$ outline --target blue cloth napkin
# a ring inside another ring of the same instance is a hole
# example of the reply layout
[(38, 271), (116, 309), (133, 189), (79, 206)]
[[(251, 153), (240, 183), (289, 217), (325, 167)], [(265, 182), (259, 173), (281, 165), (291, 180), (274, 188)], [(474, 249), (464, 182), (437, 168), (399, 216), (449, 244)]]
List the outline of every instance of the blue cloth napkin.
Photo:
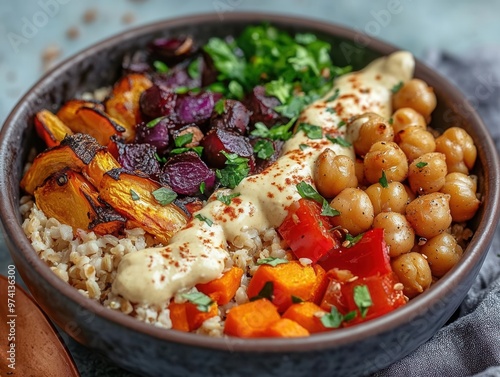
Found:
[[(500, 376), (500, 227), (497, 227), (493, 243), (478, 277), (459, 309), (458, 318), (440, 330), (434, 337), (411, 354), (388, 368), (374, 375), (378, 377), (406, 376), (451, 376), (455, 377), (464, 376), (487, 377)], [(448, 78), (458, 86), (477, 110), (493, 136), (498, 151), (500, 151), (500, 46), (493, 48), (484, 48), (468, 53), (466, 57), (459, 57), (438, 51), (429, 51), (426, 55), (425, 62)]]

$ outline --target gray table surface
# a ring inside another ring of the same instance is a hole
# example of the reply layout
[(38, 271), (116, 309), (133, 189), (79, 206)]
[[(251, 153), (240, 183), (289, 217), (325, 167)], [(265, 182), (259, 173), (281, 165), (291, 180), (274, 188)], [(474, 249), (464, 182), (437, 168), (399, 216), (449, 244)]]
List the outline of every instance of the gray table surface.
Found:
[[(359, 31), (382, 39), (422, 57), (430, 49), (440, 49), (461, 55), (480, 47), (500, 45), (500, 0), (469, 1), (465, 0), (423, 0), (419, 1), (405, 0), (323, 0), (182, 0), (117, 0), (113, 1), (83, 0), (1, 0), (0, 7), (0, 125), (4, 121), (10, 111), (26, 90), (39, 79), (48, 67), (100, 40), (133, 27), (160, 20), (196, 13), (216, 12), (222, 17), (229, 12), (256, 11), (304, 16), (347, 26)], [(112, 377), (123, 377), (131, 375), (108, 363), (62, 334), (83, 376)], [(6, 275), (8, 265), (12, 263), (2, 235), (0, 233), (0, 273)]]

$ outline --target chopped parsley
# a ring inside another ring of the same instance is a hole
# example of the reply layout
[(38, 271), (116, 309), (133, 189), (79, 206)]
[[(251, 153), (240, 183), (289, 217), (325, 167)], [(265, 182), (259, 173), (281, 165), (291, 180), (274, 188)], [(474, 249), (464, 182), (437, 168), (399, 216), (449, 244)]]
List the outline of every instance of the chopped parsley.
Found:
[(164, 118), (163, 116), (154, 119), (150, 121), (146, 124), (146, 128), (153, 128)]
[(156, 160), (160, 162), (161, 163), (166, 163), (167, 160), (166, 157), (161, 157), (156, 151), (154, 155), (154, 156)]
[(180, 296), (185, 299), (189, 302), (195, 305), (200, 312), (208, 312), (210, 309), (210, 307), (214, 302), (210, 297), (201, 292), (194, 292), (190, 293), (185, 293)]
[(177, 198), (177, 194), (172, 190), (165, 187), (162, 187), (152, 192), (152, 194), (158, 203), (162, 205), (167, 205), (171, 203)]
[(334, 95), (332, 95), (326, 99), (326, 102), (331, 102), (337, 99), (340, 93), (339, 89), (337, 88), (336, 88), (333, 94)]
[(331, 217), (336, 216), (340, 214), (340, 212), (330, 207), (326, 199), (321, 196), (311, 185), (303, 181), (296, 185), (298, 191), (301, 197), (312, 200), (322, 205), (322, 210), (321, 215), (325, 216), (329, 216)]
[(291, 95), (292, 85), (284, 81), (283, 77), (281, 77), (277, 80), (271, 81), (264, 85), (267, 95), (276, 97), (283, 104), (287, 102)]
[(215, 112), (219, 115), (223, 114), (225, 110), (225, 100), (223, 99), (221, 99), (215, 103), (214, 108)]
[(223, 195), (225, 194), (219, 192), (216, 196), (217, 199), (226, 205), (230, 205), (232, 201), (232, 199), (237, 197), (241, 195), (240, 193), (235, 193), (227, 195)]
[(300, 144), (299, 147), (301, 151), (303, 151), (308, 148), (310, 148), (310, 146), (306, 144)]
[(379, 184), (384, 188), (388, 188), (388, 181), (386, 176), (385, 171), (382, 170), (382, 174), (380, 178), (379, 179)]
[(360, 234), (354, 237), (352, 235), (348, 234), (347, 233), (345, 239), (346, 237), (347, 244), (345, 247), (349, 248), (353, 246), (363, 238), (363, 233)]
[(368, 310), (373, 304), (370, 293), (366, 285), (358, 285), (354, 287), (354, 300), (360, 312), (362, 318), (366, 317)]
[(189, 151), (193, 151), (199, 155), (201, 157), (203, 151), (203, 147), (201, 146), (198, 146), (190, 148), (185, 147), (172, 149), (169, 153), (171, 155), (176, 155)]
[(428, 163), (426, 162), (421, 161), (421, 162), (416, 163), (416, 167), (418, 168), (422, 168), (428, 165)]
[(248, 174), (250, 170), (248, 158), (241, 157), (236, 154), (230, 154), (224, 151), (220, 151), (226, 158), (225, 167), (222, 169), (216, 169), (216, 177), (218, 178), (221, 185), (232, 189), (236, 187)]
[(198, 59), (194, 59), (188, 66), (187, 71), (189, 75), (192, 79), (196, 79), (200, 77), (200, 70), (199, 68), (200, 64)]
[(301, 298), (297, 296), (291, 295), (291, 299), (292, 303), (301, 303), (305, 301)]
[(274, 292), (274, 285), (272, 281), (267, 281), (257, 295), (251, 298), (250, 297), (250, 301), (254, 301), (265, 298), (271, 301), (272, 301)]
[(132, 200), (136, 201), (140, 199), (139, 195), (134, 191), (135, 190), (130, 189), (130, 192)]
[(153, 65), (156, 71), (159, 73), (163, 74), (168, 72), (169, 70), (168, 66), (163, 62), (158, 60), (157, 60), (153, 62)]
[(242, 86), (238, 81), (232, 80), (231, 80), (228, 85), (228, 89), (231, 96), (239, 100), (242, 100), (244, 96), (244, 90)]
[(326, 109), (326, 113), (327, 112), (331, 114), (336, 114), (336, 109), (332, 107), (327, 107)]
[(403, 86), (404, 84), (401, 80), (399, 83), (393, 86), (391, 90), (393, 94), (397, 93)]
[(341, 137), (340, 136), (334, 137), (330, 135), (326, 135), (326, 138), (330, 141), (335, 144), (337, 144), (343, 147), (349, 147), (352, 145), (348, 141)]
[(253, 136), (271, 139), (274, 140), (281, 140), (285, 141), (289, 139), (292, 135), (291, 129), (297, 118), (292, 118), (289, 122), (283, 125), (276, 125), (270, 128), (268, 128), (263, 122), (258, 122), (254, 125), (255, 129), (250, 133)]
[(356, 312), (352, 311), (346, 314), (347, 315), (342, 315), (335, 306), (332, 306), (330, 313), (323, 315), (320, 319), (324, 327), (329, 328), (339, 328), (343, 322), (352, 320), (356, 316)]
[(212, 226), (213, 222), (212, 220), (201, 214), (198, 214), (194, 216), (194, 217), (199, 220), (206, 223), (208, 226)]
[(308, 138), (313, 139), (321, 139), (323, 136), (322, 128), (319, 126), (306, 123), (300, 123), (298, 127), (298, 130), (302, 130), (306, 135)]
[(388, 124), (389, 123), (391, 125), (393, 125), (394, 121), (393, 117), (389, 118)]
[(174, 139), (174, 143), (176, 147), (181, 148), (179, 147), (183, 147), (187, 144), (191, 143), (193, 138), (193, 134), (191, 133), (188, 133), (180, 135)]
[(188, 92), (189, 92), (190, 88), (189, 88), (186, 86), (181, 86), (174, 88), (174, 92), (178, 94), (184, 94)]
[(204, 194), (206, 189), (206, 184), (203, 180), (203, 182), (201, 182), (199, 186), (199, 190), (201, 194)]
[(268, 140), (263, 139), (259, 139), (255, 144), (253, 148), (255, 153), (257, 154), (257, 157), (266, 160), (273, 156), (275, 152), (274, 146), (272, 142)]
[(346, 122), (343, 120), (342, 120), (337, 124), (337, 128), (342, 128), (340, 127), (346, 126)]
[(290, 262), (286, 259), (282, 258), (266, 257), (268, 258), (262, 258), (257, 260), (256, 264), (259, 265), (267, 264), (273, 266), (273, 267), (278, 265), (280, 264), (284, 264)]

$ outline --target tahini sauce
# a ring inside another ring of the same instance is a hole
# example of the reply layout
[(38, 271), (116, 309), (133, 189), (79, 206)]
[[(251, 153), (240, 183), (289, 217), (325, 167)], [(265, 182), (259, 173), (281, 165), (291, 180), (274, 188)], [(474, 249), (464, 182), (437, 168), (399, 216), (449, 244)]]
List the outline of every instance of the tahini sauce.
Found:
[[(261, 230), (279, 226), (285, 218), (288, 206), (300, 198), (295, 185), (303, 180), (311, 183), (312, 170), (315, 160), (324, 149), (331, 148), (335, 153), (355, 157), (352, 148), (345, 148), (326, 139), (312, 140), (300, 131), (285, 143), (282, 155), (274, 164), (260, 174), (245, 178), (232, 192), (241, 194), (228, 206), (212, 197), (204, 208), (196, 212), (214, 222), (210, 225), (193, 217), (183, 230), (178, 232), (165, 247), (146, 249), (125, 255), (119, 264), (116, 278), (112, 286), (113, 292), (134, 303), (162, 305), (166, 303), (180, 290), (213, 280), (221, 276), (228, 255), (227, 242), (232, 243), (241, 232), (250, 228)], [(306, 123), (321, 126), (324, 134), (346, 137), (346, 127), (338, 127), (340, 121), (347, 122), (352, 116), (367, 112), (374, 112), (388, 119), (391, 114), (391, 88), (400, 82), (410, 80), (413, 74), (414, 60), (410, 53), (401, 51), (374, 61), (363, 70), (345, 75), (337, 79), (331, 92), (305, 109), (296, 123)], [(355, 137), (356, 130), (348, 130), (347, 139)], [(339, 95), (333, 100), (329, 100), (337, 90)], [(302, 143), (309, 147), (300, 149)], [(331, 107), (336, 111), (325, 111)]]

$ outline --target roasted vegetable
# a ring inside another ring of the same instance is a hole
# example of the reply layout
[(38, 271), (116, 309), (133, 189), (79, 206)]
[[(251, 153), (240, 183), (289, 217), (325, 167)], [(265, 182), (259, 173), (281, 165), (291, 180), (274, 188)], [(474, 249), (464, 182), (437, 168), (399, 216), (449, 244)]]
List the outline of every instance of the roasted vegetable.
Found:
[(152, 86), (152, 82), (143, 74), (129, 74), (120, 79), (115, 85), (109, 98), (105, 103), (106, 112), (112, 117), (120, 122), (122, 126), (127, 128), (123, 135), (126, 141), (130, 141), (134, 139), (135, 135), (135, 125), (140, 122), (139, 100), (142, 92)]
[(177, 99), (177, 94), (174, 92), (161, 87), (157, 85), (154, 85), (141, 93), (139, 102), (141, 114), (146, 122), (163, 116), (175, 117), (175, 106)]
[(214, 300), (220, 305), (225, 305), (233, 298), (241, 284), (241, 279), (243, 274), (243, 270), (239, 267), (233, 266), (230, 270), (226, 272), (219, 278), (207, 283), (203, 284), (199, 284), (196, 286), (198, 290), (209, 296)]
[(263, 337), (302, 337), (310, 335), (309, 331), (296, 322), (290, 319), (286, 318), (282, 318), (277, 321), (271, 324), (262, 334)]
[(187, 37), (173, 38), (158, 38), (152, 41), (148, 46), (148, 48), (154, 58), (158, 59), (170, 66), (171, 66), (187, 58), (194, 50), (193, 39), (188, 36)]
[(104, 175), (98, 189), (101, 198), (112, 206), (116, 211), (125, 216), (130, 220), (130, 226), (139, 226), (149, 233), (156, 237), (158, 241), (166, 244), (171, 237), (187, 223), (187, 217), (183, 211), (171, 202), (176, 198), (174, 192), (166, 187), (161, 185), (145, 176), (135, 174), (119, 169), (113, 169)]
[(42, 138), (48, 147), (53, 147), (59, 145), (66, 135), (71, 135), (73, 133), (70, 128), (65, 125), (56, 115), (51, 112), (47, 110), (42, 110), (36, 114), (34, 122), (36, 131), (38, 135)]
[(243, 135), (247, 135), (251, 113), (241, 102), (234, 100), (228, 99), (226, 100), (222, 100), (220, 108), (216, 108), (212, 115), (210, 122), (211, 128), (223, 128), (233, 130)]
[(228, 335), (246, 338), (262, 337), (263, 335), (272, 324), (281, 319), (276, 307), (268, 299), (260, 299), (255, 301), (239, 305), (231, 308), (227, 315), (225, 324), (224, 333)]
[(167, 150), (169, 146), (170, 136), (170, 130), (175, 128), (175, 125), (171, 119), (167, 117), (165, 117), (158, 120), (157, 122), (153, 121), (149, 123), (145, 123), (143, 122), (137, 125), (136, 128), (135, 143), (144, 143), (149, 144), (156, 147), (158, 154), (163, 155)]
[(256, 86), (249, 95), (246, 100), (246, 104), (248, 108), (252, 113), (251, 118), (250, 117), (252, 123), (263, 122), (266, 126), (270, 127), (277, 124), (283, 123), (287, 123), (287, 119), (273, 109), (282, 103), (275, 97), (266, 95), (266, 89), (262, 86)]
[(221, 94), (209, 92), (201, 92), (203, 93), (180, 95), (177, 100), (176, 107), (176, 113), (178, 118), (181, 123), (186, 124), (194, 123), (197, 124), (203, 124), (209, 120), (210, 118), (216, 102), (221, 99)]
[(160, 165), (155, 156), (156, 154), (156, 148), (148, 144), (118, 144), (118, 161), (123, 168), (132, 171), (139, 171), (149, 176), (157, 176), (160, 172)]
[(223, 168), (227, 159), (222, 152), (235, 154), (241, 157), (248, 158), (254, 167), (254, 162), (253, 149), (247, 138), (233, 131), (222, 129), (211, 129), (201, 141), (200, 145), (204, 147), (203, 152), (203, 156), (206, 160), (209, 166), (219, 168)]
[(283, 315), (282, 318), (287, 318), (292, 320), (296, 322), (311, 333), (317, 333), (322, 332), (330, 330), (325, 327), (321, 321), (321, 317), (327, 314), (327, 312), (313, 302), (300, 302), (302, 303), (297, 303), (290, 306)]
[(215, 316), (218, 314), (218, 307), (216, 303), (213, 303), (209, 306), (208, 311), (200, 311), (197, 305), (190, 302), (180, 303), (171, 302), (169, 306), (170, 314), (170, 318), (172, 322), (172, 328), (176, 330), (188, 332), (198, 329), (206, 320)]
[(35, 190), (34, 195), (37, 205), (44, 213), (48, 217), (53, 217), (60, 221), (61, 223), (72, 226), (74, 230), (78, 229), (89, 230), (101, 235), (112, 234), (122, 229), (126, 222), (126, 218), (120, 215), (105, 203), (99, 200), (98, 193), (94, 186), (81, 174), (68, 169), (65, 169), (49, 177), (43, 184)]

